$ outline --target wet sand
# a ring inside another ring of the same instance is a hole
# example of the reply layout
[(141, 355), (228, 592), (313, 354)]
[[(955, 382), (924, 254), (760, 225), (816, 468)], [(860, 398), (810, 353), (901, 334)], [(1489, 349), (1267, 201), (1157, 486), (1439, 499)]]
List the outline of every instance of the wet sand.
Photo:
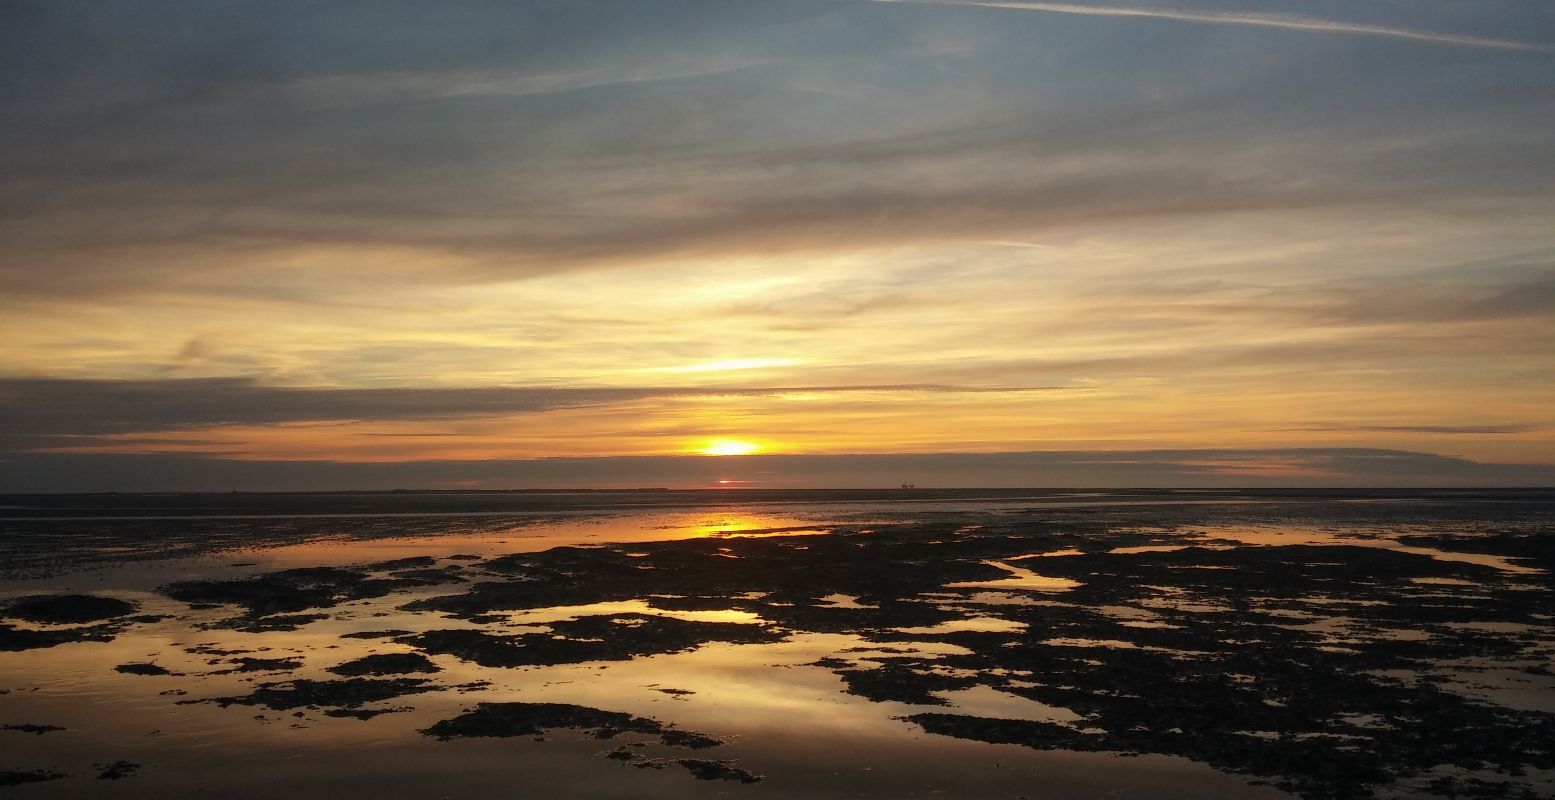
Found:
[(1547, 493), (820, 493), (784, 495), (644, 492), (601, 495), (379, 495), (6, 498), (0, 533), (0, 791), (15, 797), (332, 796), (363, 791), (386, 797), (1075, 797), (1541, 797), (1555, 790), (1555, 496)]

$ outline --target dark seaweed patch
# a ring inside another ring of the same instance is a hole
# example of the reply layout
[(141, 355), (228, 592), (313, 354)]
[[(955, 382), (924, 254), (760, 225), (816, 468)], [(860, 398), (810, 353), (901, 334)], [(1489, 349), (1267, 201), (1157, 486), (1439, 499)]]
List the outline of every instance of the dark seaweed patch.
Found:
[(50, 596), (29, 596), (16, 599), (5, 608), (3, 615), (36, 623), (55, 624), (79, 624), (121, 617), (134, 613), (139, 608), (136, 604), (115, 598), (86, 595), (54, 595)]
[(228, 663), (237, 665), (232, 669), (223, 671), (237, 673), (283, 671), (288, 671), (301, 668), (304, 662), (299, 658), (265, 658), (240, 657), (229, 659)]
[(434, 691), (444, 688), (420, 679), (401, 678), (393, 679), (350, 678), (342, 680), (319, 681), (303, 679), (261, 684), (249, 695), (183, 701), (179, 704), (214, 703), (222, 707), (233, 705), (261, 706), (274, 710), (291, 710), (301, 708), (356, 708), (362, 705), (408, 695)]
[(589, 616), (574, 620), (549, 623), (550, 632), (513, 635), (498, 635), (470, 629), (444, 629), (403, 637), (398, 640), (428, 653), (450, 655), (485, 666), (499, 667), (540, 666), (598, 661), (626, 660), (639, 656), (686, 651), (711, 642), (756, 643), (778, 641), (781, 635), (762, 626), (719, 622), (695, 622), (643, 614)]
[(467, 579), (457, 574), (457, 567), (450, 566), (442, 569), (416, 569), (391, 572), (389, 576), (398, 580), (427, 586), (451, 583), (464, 583)]
[(95, 779), (102, 780), (117, 780), (128, 777), (142, 770), (142, 765), (124, 760), (120, 760), (107, 764), (101, 764), (95, 765), (100, 771)]
[(663, 731), (659, 738), (664, 745), (692, 749), (703, 749), (723, 745), (722, 741), (702, 733), (676, 729)]
[(401, 713), (413, 710), (409, 707), (398, 706), (389, 708), (367, 709), (347, 709), (341, 708), (329, 709), (323, 712), (326, 716), (344, 718), (354, 718), (360, 720), (371, 719), (384, 714)]
[(64, 644), (89, 641), (104, 642), (113, 640), (122, 628), (116, 625), (94, 626), (86, 628), (75, 628), (55, 630), (36, 630), (13, 627), (0, 622), (0, 651), (19, 651), (52, 647)]
[[(723, 742), (704, 733), (674, 728), (654, 719), (578, 705), (551, 703), (483, 703), (457, 717), (439, 722), (420, 732), (444, 740), (461, 737), (491, 737), (542, 736), (548, 731), (556, 729), (576, 730), (598, 739), (612, 739), (624, 733), (657, 735), (661, 743), (667, 746), (691, 749), (702, 749), (720, 746)], [(612, 760), (635, 761), (642, 756), (622, 746), (601, 755)]]
[(640, 754), (625, 746), (619, 746), (616, 748), (601, 755), (602, 757), (613, 760), (626, 761), (633, 761), (641, 758)]
[(66, 777), (65, 773), (46, 770), (0, 770), (0, 787), (15, 786), (24, 784), (58, 779)]
[(114, 668), (116, 672), (128, 674), (147, 676), (162, 676), (175, 674), (169, 669), (153, 663), (126, 663), (118, 665)]
[(516, 703), (481, 703), (476, 708), (457, 717), (439, 722), (420, 732), (444, 740), (461, 737), (493, 737), (538, 736), (551, 729), (571, 729), (583, 731), (597, 738), (608, 739), (624, 732), (655, 734), (667, 730), (663, 724), (652, 719), (577, 705), (552, 703)]
[(730, 780), (748, 784), (762, 781), (762, 777), (735, 766), (732, 762), (697, 759), (679, 759), (675, 762), (686, 768), (695, 777), (700, 780)]
[(965, 688), (977, 684), (976, 679), (951, 677), (893, 662), (888, 662), (877, 668), (836, 671), (847, 686), (846, 692), (877, 702), (893, 701), (921, 705), (946, 705), (947, 701), (931, 693), (938, 691)]
[(0, 726), (0, 730), (7, 730), (38, 735), (53, 732), (67, 730), (63, 727), (51, 725), (27, 724), (5, 724)]
[(437, 559), (426, 556), (416, 556), (379, 562), (364, 565), (364, 569), (375, 571), (396, 570), (432, 567), (436, 565)]
[(279, 614), (260, 617), (241, 616), (202, 625), (202, 629), (217, 630), (231, 630), (249, 633), (278, 632), (290, 632), (317, 621), (329, 618), (327, 614)]
[(442, 670), (425, 656), (417, 653), (394, 653), (392, 654), (373, 654), (329, 668), (330, 672), (344, 676), (387, 675), (417, 673), (434, 673)]
[(408, 635), (413, 632), (406, 630), (393, 629), (389, 630), (363, 631), (342, 634), (340, 638), (349, 639), (369, 639), (390, 638)]
[(251, 618), (328, 608), (352, 600), (380, 597), (397, 590), (422, 584), (416, 581), (372, 578), (360, 572), (333, 567), (316, 567), (285, 570), (240, 580), (181, 582), (162, 587), (161, 592), (172, 599), (195, 604), (235, 605), (244, 608)]

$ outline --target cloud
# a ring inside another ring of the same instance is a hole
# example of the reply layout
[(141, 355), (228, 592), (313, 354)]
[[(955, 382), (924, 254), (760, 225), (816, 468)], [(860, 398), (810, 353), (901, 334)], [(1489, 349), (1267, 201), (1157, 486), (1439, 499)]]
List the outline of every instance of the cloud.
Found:
[(1534, 424), (1514, 423), (1512, 424), (1466, 425), (1314, 425), (1281, 430), (1298, 431), (1352, 432), (1443, 434), (1452, 435), (1496, 435), (1519, 434), (1545, 430), (1547, 426)]
[(760, 397), (798, 394), (1051, 392), (1056, 387), (988, 387), (927, 384), (685, 388), (669, 387), (608, 388), (546, 387), (408, 388), (341, 389), (269, 386), (247, 378), (182, 379), (127, 381), (29, 378), (0, 378), (0, 444), (17, 450), (68, 437), (154, 432), (228, 425), (268, 425), (328, 421), (443, 420), (517, 414), (619, 404), (651, 398), (696, 397)]
[[(1448, 434), (1476, 457), (1535, 461), (1546, 444), (1555, 300), (1549, 219), (1555, 208), (1555, 88), (1547, 52), (1499, 47), (1548, 29), (1548, 10), (1523, 2), (1363, 4), (1291, 0), (1280, 15), (1234, 13), (1232, 0), (1140, 0), (1150, 7), (1035, 2), (1013, 12), (935, 11), (850, 0), (329, 4), (168, 1), (141, 5), (10, 2), (0, 16), (0, 374), (56, 377), (0, 380), (0, 451), (56, 446), (207, 446), (252, 458), (479, 457), (483, 438), (497, 456), (661, 452), (709, 429), (759, 428), (785, 450), (827, 451), (1373, 442), (1403, 447)], [(945, 398), (833, 397), (813, 404), (759, 394), (806, 386), (832, 392), (923, 391), (941, 384)], [(979, 397), (953, 386), (1098, 386), (1053, 397)], [(744, 364), (761, 373), (665, 372), (665, 367)], [(398, 436), (467, 426), (417, 421), (479, 418), (452, 437)], [(1353, 424), (1387, 429), (1272, 433), (1288, 427)], [(1238, 470), (1326, 470), (1326, 465), (1270, 463)], [(91, 381), (176, 375), (206, 382)], [(719, 392), (753, 392), (748, 402), (713, 400)], [(1547, 426), (1495, 433), (1497, 422)], [(725, 380), (750, 387), (689, 388)]]
[[(1359, 47), (1311, 52), (1298, 43), (1263, 48), (1233, 70), (1190, 40), (1131, 32), (881, 13), (874, 3), (479, 4), (458, 15), (403, 4), (382, 15), (304, 5), (166, 5), (134, 14), (108, 6), (63, 11), (45, 3), (12, 10), (0, 96), (16, 121), (0, 138), (0, 290), (14, 297), (221, 294), (330, 298), (333, 275), (371, 275), (375, 282), (450, 284), (532, 278), (601, 265), (639, 269), (675, 257), (939, 245), (949, 241), (1014, 239), (1077, 225), (1127, 225), (1150, 217), (1205, 218), (1256, 210), (1331, 209), (1380, 215), (1435, 206), (1462, 218), (1500, 214), (1493, 201), (1548, 196), (1549, 137), (1553, 98), (1544, 59), (1509, 51), (1505, 62), (1426, 52), (1408, 63)], [(1111, 14), (1199, 14), (1169, 10), (1037, 4)], [(1318, 21), (1215, 13), (1207, 16), (1289, 26)]]
[(1466, 266), (1453, 276), (1433, 269), (1370, 280), (1339, 280), (1267, 292), (1248, 300), (1248, 309), (1274, 320), (1289, 319), (1292, 323), (1337, 329), (1352, 328), (1389, 329), (1420, 337), (1474, 331), (1476, 342), (1442, 342), (1436, 346), (1447, 352), (1471, 349), (1498, 341), (1508, 349), (1547, 350), (1555, 329), (1555, 262), (1545, 253), (1542, 269), (1504, 271)]
[(181, 363), (198, 362), (206, 360), (211, 356), (212, 348), (207, 338), (203, 337), (193, 337), (186, 341), (175, 356), (174, 360)]
[(1484, 463), (1427, 453), (1369, 449), (1278, 449), (1274, 450), (1175, 450), (1073, 451), (954, 454), (794, 456), (558, 458), (522, 461), (434, 462), (355, 464), (321, 462), (239, 461), (172, 455), (26, 454), (0, 461), (0, 492), (123, 491), (334, 490), (444, 487), (458, 485), (491, 489), (577, 487), (711, 486), (721, 479), (741, 480), (753, 488), (887, 488), (910, 482), (922, 488), (981, 487), (1152, 487), (1163, 488), (1376, 486), (1383, 487), (1555, 486), (1555, 466)]
[(1437, 44), (1550, 53), (1555, 53), (1555, 47), (1549, 44), (1435, 32), (1398, 27), (1364, 24), (1296, 15), (1205, 11), (1144, 7), (1090, 5), (1084, 4), (982, 0), (870, 0), (871, 2), (919, 5), (983, 7), (1102, 17), (1136, 17), (1215, 25), (1245, 26), (1317, 33), (1331, 33), (1403, 39)]

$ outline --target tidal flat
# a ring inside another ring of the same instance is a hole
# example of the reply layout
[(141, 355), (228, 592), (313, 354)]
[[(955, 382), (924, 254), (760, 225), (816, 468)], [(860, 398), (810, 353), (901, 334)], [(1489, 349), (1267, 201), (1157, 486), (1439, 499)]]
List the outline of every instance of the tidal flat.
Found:
[(1555, 797), (1555, 491), (676, 492), (13, 496), (0, 499), (0, 794), (20, 797), (378, 797), (1139, 798)]

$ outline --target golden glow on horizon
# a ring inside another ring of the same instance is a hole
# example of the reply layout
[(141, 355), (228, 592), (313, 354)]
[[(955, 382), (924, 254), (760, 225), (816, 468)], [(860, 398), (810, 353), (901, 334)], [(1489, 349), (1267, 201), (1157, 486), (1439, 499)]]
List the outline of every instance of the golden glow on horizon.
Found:
[[(1444, 449), (1508, 463), (1536, 463), (1555, 450), (1555, 424), (1517, 436), (1351, 430), (1316, 431), (1291, 424), (1290, 419), (1357, 420), (1351, 401), (1361, 390), (1336, 391), (1333, 378), (1326, 385), (1298, 386), (1282, 381), (1259, 393), (1188, 393), (1166, 398), (1141, 383), (1039, 393), (818, 392), (801, 403), (786, 395), (645, 398), (625, 403), (453, 420), (390, 420), (201, 426), (145, 434), (115, 433), (70, 438), (48, 446), (45, 453), (179, 453), (242, 461), (412, 462), (630, 456), (702, 456), (717, 439), (755, 444), (757, 453), (852, 454), (1082, 450), (1303, 447), (1366, 447)], [(1429, 398), (1440, 415), (1468, 421), (1473, 386), (1440, 391)], [(1409, 387), (1373, 388), (1371, 398), (1381, 406), (1410, 402)], [(1507, 413), (1534, 419), (1548, 412), (1530, 405)], [(758, 430), (782, 430), (781, 440), (747, 433)], [(1430, 421), (1424, 415), (1399, 420), (1400, 425)], [(1217, 419), (1216, 429), (1206, 434), (1202, 419)], [(1229, 468), (1219, 464), (1202, 467), (1214, 473)], [(754, 478), (758, 475), (726, 474), (722, 478)]]
[[(196, 455), (238, 461), (412, 462), (630, 456), (994, 452), (1027, 450), (1360, 447), (1441, 452), (1501, 463), (1547, 463), (1555, 443), (1548, 378), (1522, 371), (1544, 349), (1549, 327), (1526, 318), (1467, 320), (1448, 315), (1415, 336), (1416, 321), (1346, 317), (1349, 300), (1291, 285), (1271, 295), (1254, 282), (1318, 256), (1308, 250), (1268, 251), (1238, 239), (1231, 250), (1256, 262), (1262, 273), (1225, 276), (1209, 290), (1144, 264), (1222, 262), (1226, 254), (1143, 234), (1131, 239), (1113, 231), (1104, 245), (1090, 239), (1043, 250), (1046, 293), (1035, 297), (1009, 291), (1009, 274), (991, 266), (923, 285), (924, 258), (858, 253), (821, 260), (778, 255), (753, 259), (734, 270), (725, 262), (663, 264), (618, 273), (609, 287), (587, 272), (497, 287), (365, 287), (360, 306), (289, 305), (251, 299), (165, 296), (136, 301), (134, 316), (118, 305), (57, 305), (5, 319), (0, 358), (21, 373), (95, 379), (217, 378), (263, 367), (266, 385), (326, 388), (537, 386), (538, 406), (431, 419), (400, 417), (167, 426), (41, 440), (40, 452)], [(805, 276), (790, 286), (767, 286), (730, 307), (727, 292), (688, 300), (685, 285), (739, 286), (755, 272)], [(606, 402), (545, 399), (546, 386), (642, 389), (651, 396)], [(873, 298), (863, 306), (838, 304), (861, 275), (872, 276)], [(1385, 241), (1366, 248), (1341, 235), (1358, 252), (1323, 262), (1358, 268), (1348, 259), (1381, 258)], [(1291, 327), (1292, 302), (1334, 322)], [(975, 265), (986, 253), (934, 249), (935, 259)], [(509, 320), (515, 302), (556, 309), (555, 315)], [(1433, 284), (1415, 290), (1430, 305), (1452, 296)], [(656, 395), (659, 390), (729, 388), (726, 394)], [(1051, 391), (997, 392), (986, 386), (1059, 386)], [(1321, 478), (1270, 467), (1256, 476)], [(967, 392), (918, 390), (922, 384), (983, 388)], [(782, 441), (751, 437), (747, 432), (776, 430)], [(1514, 422), (1509, 433), (1473, 429)], [(1214, 228), (1217, 242), (1237, 233)], [(1204, 466), (1211, 472), (1250, 467)]]
[(712, 456), (728, 456), (753, 454), (762, 450), (761, 446), (755, 443), (738, 439), (720, 438), (712, 440), (704, 447), (698, 451), (702, 454)]

